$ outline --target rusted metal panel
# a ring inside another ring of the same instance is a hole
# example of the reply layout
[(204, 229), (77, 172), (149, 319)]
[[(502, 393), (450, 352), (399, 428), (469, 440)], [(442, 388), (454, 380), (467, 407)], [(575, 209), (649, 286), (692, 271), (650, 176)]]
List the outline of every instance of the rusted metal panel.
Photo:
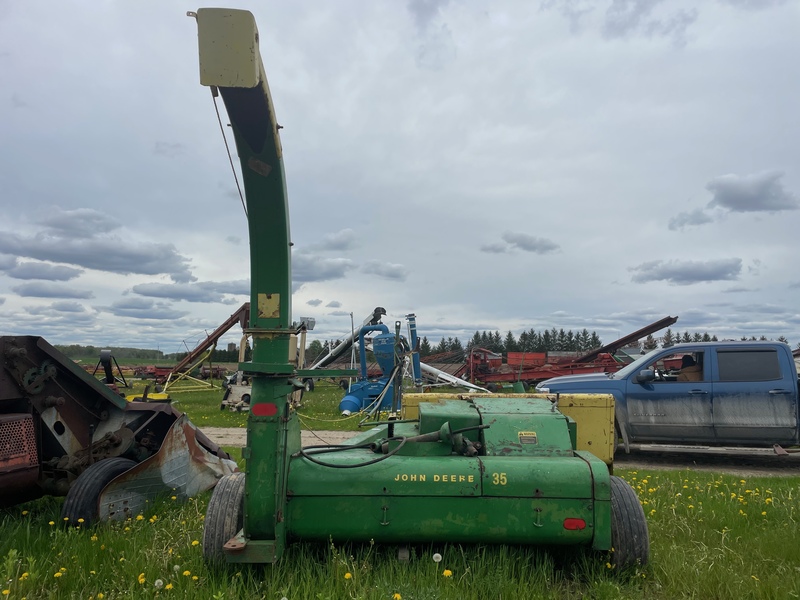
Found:
[(110, 519), (121, 520), (143, 513), (148, 503), (160, 495), (171, 494), (184, 499), (214, 487), (219, 479), (238, 470), (235, 461), (218, 456), (212, 448), (219, 449), (196, 429), (184, 414), (180, 416), (171, 427), (157, 453), (116, 478), (104, 489), (99, 498), (99, 515), (102, 520)]

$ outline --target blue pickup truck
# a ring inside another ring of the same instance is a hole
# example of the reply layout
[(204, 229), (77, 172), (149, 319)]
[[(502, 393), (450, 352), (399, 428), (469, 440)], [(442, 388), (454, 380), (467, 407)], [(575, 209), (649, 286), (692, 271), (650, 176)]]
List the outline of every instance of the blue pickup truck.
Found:
[(621, 439), (627, 453), (631, 443), (656, 443), (749, 446), (800, 445), (798, 414), (798, 371), (790, 349), (786, 344), (774, 342), (711, 342), (680, 344), (652, 351), (615, 373), (556, 377), (540, 383), (536, 391), (552, 393), (608, 393), (615, 397), (616, 440)]

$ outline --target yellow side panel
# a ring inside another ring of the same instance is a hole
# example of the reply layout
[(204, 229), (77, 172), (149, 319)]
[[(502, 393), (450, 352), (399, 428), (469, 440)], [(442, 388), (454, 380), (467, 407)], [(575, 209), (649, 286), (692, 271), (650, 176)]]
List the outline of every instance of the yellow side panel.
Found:
[(614, 397), (609, 394), (562, 394), (559, 399), (558, 411), (575, 420), (577, 424), (577, 449), (590, 452), (609, 465), (613, 464), (614, 432)]

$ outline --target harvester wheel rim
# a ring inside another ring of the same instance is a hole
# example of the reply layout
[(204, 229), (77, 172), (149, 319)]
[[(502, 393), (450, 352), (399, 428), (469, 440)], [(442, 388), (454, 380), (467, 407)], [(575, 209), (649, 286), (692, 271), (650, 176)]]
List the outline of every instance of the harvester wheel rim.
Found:
[(114, 478), (134, 467), (137, 463), (130, 459), (118, 457), (105, 459), (93, 464), (81, 473), (70, 488), (66, 496), (61, 513), (62, 519), (73, 525), (81, 524), (85, 526), (97, 520), (99, 515), (99, 507), (98, 503), (101, 492)]
[(612, 475), (610, 479), (611, 495), (611, 528), (613, 549), (611, 560), (612, 565), (620, 571), (636, 565), (646, 565), (649, 559), (649, 534), (646, 520), (643, 509), (635, 492), (629, 484), (619, 477)]
[(210, 562), (224, 562), (223, 546), (243, 528), (244, 505), (245, 474), (241, 472), (235, 472), (220, 479), (215, 488), (208, 505), (204, 522), (203, 539), (203, 554), (205, 559)]

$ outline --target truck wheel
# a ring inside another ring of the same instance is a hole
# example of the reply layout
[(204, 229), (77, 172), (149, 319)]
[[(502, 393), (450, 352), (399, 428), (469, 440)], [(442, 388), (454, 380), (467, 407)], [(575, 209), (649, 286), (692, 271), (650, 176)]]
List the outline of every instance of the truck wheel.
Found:
[(634, 565), (646, 565), (649, 559), (649, 533), (643, 509), (635, 492), (629, 484), (619, 477), (612, 475), (610, 479), (611, 495), (611, 527), (613, 552), (610, 562), (619, 570), (623, 570)]
[(82, 525), (86, 526), (97, 520), (99, 513), (98, 501), (101, 492), (114, 478), (135, 466), (136, 462), (127, 458), (115, 457), (105, 459), (90, 466), (80, 474), (68, 491), (61, 512), (62, 520), (66, 520), (69, 525), (79, 525), (79, 519), (83, 519)]
[(243, 525), (245, 480), (245, 474), (241, 472), (235, 472), (220, 479), (215, 488), (208, 505), (204, 521), (203, 540), (203, 557), (210, 562), (223, 562), (224, 558), (223, 546), (242, 529)]

